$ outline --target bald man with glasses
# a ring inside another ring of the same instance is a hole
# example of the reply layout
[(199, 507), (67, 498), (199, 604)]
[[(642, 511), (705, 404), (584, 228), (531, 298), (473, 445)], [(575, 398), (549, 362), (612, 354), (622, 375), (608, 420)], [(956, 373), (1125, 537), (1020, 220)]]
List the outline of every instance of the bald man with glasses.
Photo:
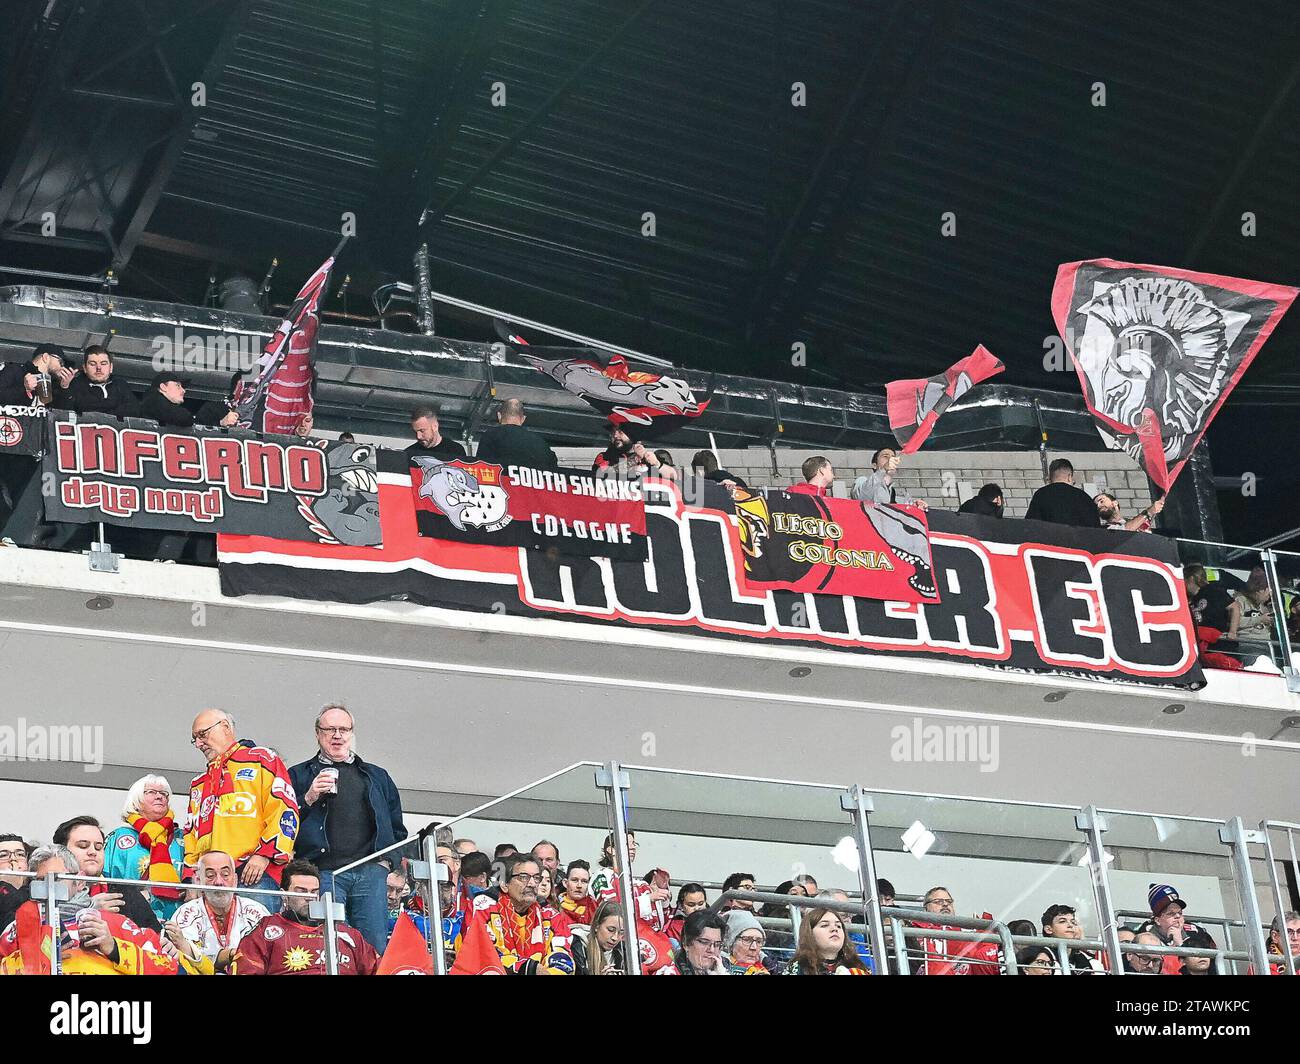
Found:
[[(283, 869), (292, 858), (299, 829), (299, 807), (286, 765), (274, 750), (237, 737), (234, 719), (224, 710), (213, 708), (200, 712), (191, 726), (191, 742), (207, 761), (207, 769), (192, 780), (184, 836), (184, 878), (193, 879), (200, 856), (217, 849), (234, 858), (241, 886), (261, 890), (278, 890)], [(279, 910), (280, 899), (274, 896), (248, 895), (274, 912)]]

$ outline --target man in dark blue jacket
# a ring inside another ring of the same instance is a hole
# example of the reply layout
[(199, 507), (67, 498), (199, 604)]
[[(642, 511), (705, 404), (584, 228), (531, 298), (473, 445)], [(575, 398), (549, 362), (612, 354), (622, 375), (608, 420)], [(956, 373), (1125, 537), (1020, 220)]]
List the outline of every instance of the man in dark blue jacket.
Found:
[(301, 822), (294, 855), (317, 865), (321, 872), (321, 890), (331, 890), (335, 901), (346, 905), (346, 922), (358, 929), (381, 954), (387, 941), (386, 876), (397, 855), (341, 871), (362, 858), (394, 845), (407, 837), (398, 790), (386, 770), (366, 762), (353, 752), (354, 720), (343, 705), (329, 704), (322, 708), (314, 724), (319, 749), (316, 756), (290, 768), (290, 778), (300, 804)]

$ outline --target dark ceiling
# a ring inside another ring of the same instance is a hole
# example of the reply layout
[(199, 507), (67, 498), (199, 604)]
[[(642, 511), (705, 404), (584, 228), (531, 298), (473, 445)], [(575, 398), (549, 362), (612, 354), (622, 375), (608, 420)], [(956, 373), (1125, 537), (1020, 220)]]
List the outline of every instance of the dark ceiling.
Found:
[[(1073, 391), (1073, 374), (1044, 367), (1050, 290), (1058, 263), (1095, 256), (1172, 265), (1289, 284), (1300, 284), (1300, 6), (1295, 0), (1047, 3), (1036, 0), (696, 0), (9, 0), (0, 142), (0, 266), (89, 273), (115, 267), (124, 293), (199, 302), (211, 277), (242, 269), (259, 279), (278, 256), (273, 296), (284, 301), (333, 246), (345, 211), (355, 213), (359, 235), (344, 258), (353, 312), (369, 312), (367, 294), (386, 278), (409, 279), (411, 254), (422, 237), (431, 248), (436, 289), (698, 367), (853, 389), (941, 369), (983, 342), (1008, 364), (1006, 382)], [(1292, 312), (1228, 404), (1237, 416), (1293, 418), (1300, 407), (1300, 312)], [(206, 107), (190, 106), (195, 82), (206, 86)], [(791, 364), (794, 343), (806, 344), (807, 366)]]

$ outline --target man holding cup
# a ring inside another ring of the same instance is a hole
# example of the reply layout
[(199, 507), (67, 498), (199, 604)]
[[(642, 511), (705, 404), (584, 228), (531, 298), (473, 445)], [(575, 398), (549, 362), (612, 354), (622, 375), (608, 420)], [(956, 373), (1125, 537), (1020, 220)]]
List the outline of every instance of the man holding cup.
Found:
[(318, 754), (288, 770), (295, 792), (302, 796), (302, 822), (296, 854), (320, 868), (322, 891), (332, 891), (334, 901), (345, 905), (346, 919), (382, 954), (387, 940), (387, 874), (397, 855), (347, 868), (359, 860), (407, 838), (398, 790), (387, 771), (362, 759), (353, 749), (355, 737), (353, 716), (342, 704), (330, 703), (321, 708), (314, 723)]

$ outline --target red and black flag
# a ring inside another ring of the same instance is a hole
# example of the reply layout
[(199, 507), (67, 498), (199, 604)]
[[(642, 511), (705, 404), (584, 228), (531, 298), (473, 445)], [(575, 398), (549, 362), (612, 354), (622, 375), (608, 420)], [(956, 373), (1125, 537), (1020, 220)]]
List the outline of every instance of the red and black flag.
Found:
[(314, 363), (319, 327), (319, 309), (327, 291), (330, 275), (338, 254), (337, 250), (304, 285), (278, 328), (266, 345), (257, 365), (236, 382), (233, 401), (240, 427), (263, 433), (295, 435), (304, 416), (311, 413), (313, 406)]
[(1078, 374), (1086, 403), (1107, 446), (1130, 454), (1159, 488), (1167, 492), (1212, 420), (1300, 290), (1289, 287), (1171, 268), (1098, 259), (1060, 265), (1051, 300), (1054, 318)]
[(955, 400), (963, 396), (971, 387), (1002, 372), (1005, 365), (980, 344), (973, 352), (940, 375), (929, 378), (892, 381), (887, 386), (887, 406), (890, 426), (900, 446), (900, 452), (906, 454), (916, 452), (928, 437), (937, 421)]
[(697, 400), (688, 382), (681, 378), (631, 368), (625, 356), (593, 350), (543, 349), (534, 347), (518, 355), (536, 369), (548, 375), (568, 391), (580, 397), (605, 415), (611, 423), (622, 426), (631, 438), (643, 440), (658, 437), (703, 414), (709, 404), (709, 399)]

